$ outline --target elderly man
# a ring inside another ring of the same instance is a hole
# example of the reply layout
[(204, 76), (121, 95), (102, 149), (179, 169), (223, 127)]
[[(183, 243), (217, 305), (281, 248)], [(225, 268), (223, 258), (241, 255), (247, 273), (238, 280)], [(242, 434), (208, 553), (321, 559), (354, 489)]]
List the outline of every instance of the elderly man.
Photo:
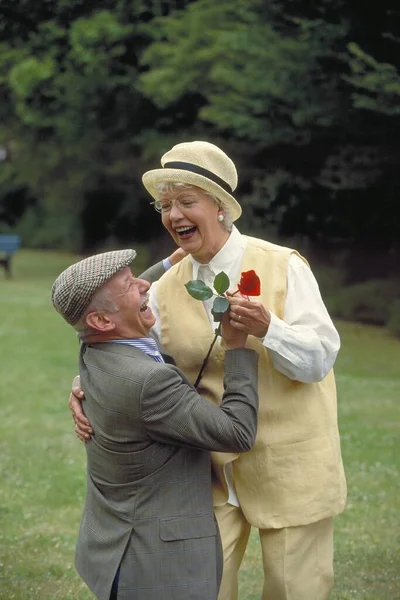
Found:
[(165, 364), (154, 341), (147, 336), (156, 321), (148, 303), (149, 282), (133, 277), (129, 267), (135, 256), (134, 250), (122, 250), (95, 255), (71, 266), (58, 277), (51, 290), (54, 307), (79, 333), (82, 341), (80, 353), (80, 378), (86, 396), (85, 410), (95, 429), (95, 435), (86, 445), (88, 470), (86, 501), (77, 544), (76, 569), (99, 600), (216, 600), (222, 569), (222, 550), (213, 511), (212, 496), (210, 450), (242, 452), (251, 448), (256, 436), (257, 410), (257, 353), (244, 347), (247, 335), (232, 328), (225, 317), (222, 333), (226, 346), (224, 387), (219, 408), (202, 398), (177, 367)]
[[(184, 283), (197, 277), (209, 284), (221, 270), (230, 277), (231, 291), (236, 290), (241, 272), (255, 269), (261, 280), (261, 294), (257, 301), (235, 296), (231, 298), (230, 317), (233, 327), (250, 335), (246, 345), (256, 350), (260, 359), (259, 387), (260, 407), (257, 440), (253, 450), (245, 455), (213, 455), (213, 462), (218, 478), (214, 486), (214, 504), (224, 549), (224, 571), (219, 600), (236, 600), (238, 596), (237, 576), (252, 525), (259, 530), (264, 568), (263, 600), (327, 600), (333, 585), (333, 517), (345, 508), (346, 486), (341, 456), (338, 428), (335, 381), (332, 369), (340, 346), (339, 337), (323, 302), (315, 279), (306, 260), (294, 250), (240, 234), (233, 222), (240, 217), (241, 209), (233, 194), (237, 184), (237, 172), (234, 164), (222, 150), (210, 143), (197, 141), (176, 145), (161, 158), (162, 168), (144, 173), (143, 181), (165, 226), (175, 241), (188, 256), (168, 270), (151, 289), (151, 306), (158, 320), (151, 334), (166, 347), (190, 381), (194, 382), (213, 335), (213, 317), (209, 300), (204, 301), (204, 307), (185, 292)], [(224, 349), (217, 341), (199, 385), (199, 392), (216, 404), (223, 385), (222, 372)], [(86, 435), (87, 428), (72, 397), (70, 402), (78, 423), (79, 435)]]

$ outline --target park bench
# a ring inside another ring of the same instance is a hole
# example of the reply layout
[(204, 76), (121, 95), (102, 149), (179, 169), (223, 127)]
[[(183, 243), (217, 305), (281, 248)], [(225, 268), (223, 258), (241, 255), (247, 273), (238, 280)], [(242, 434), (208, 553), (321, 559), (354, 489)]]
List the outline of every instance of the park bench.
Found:
[(3, 266), (7, 277), (11, 278), (11, 259), (13, 254), (19, 249), (21, 240), (20, 236), (16, 235), (6, 234), (0, 234), (0, 265)]

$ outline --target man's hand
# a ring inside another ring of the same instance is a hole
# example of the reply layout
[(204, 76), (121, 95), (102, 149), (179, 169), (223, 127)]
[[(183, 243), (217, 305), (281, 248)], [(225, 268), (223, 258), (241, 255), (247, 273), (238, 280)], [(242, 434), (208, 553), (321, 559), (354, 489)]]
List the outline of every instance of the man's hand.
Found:
[(228, 311), (223, 314), (221, 335), (227, 349), (244, 348), (246, 344), (247, 338), (247, 333), (238, 329), (233, 326), (232, 320), (229, 319)]
[(227, 295), (229, 298), (230, 305), (229, 318), (230, 316), (232, 326), (250, 335), (260, 338), (264, 338), (268, 330), (270, 322), (270, 311), (265, 308), (261, 303), (247, 299), (238, 295), (231, 295), (228, 291)]
[(72, 390), (69, 398), (68, 405), (71, 411), (73, 419), (75, 423), (75, 431), (78, 438), (82, 441), (88, 441), (94, 433), (82, 409), (82, 402), (84, 398), (84, 394), (80, 386), (80, 380), (78, 375), (72, 382)]

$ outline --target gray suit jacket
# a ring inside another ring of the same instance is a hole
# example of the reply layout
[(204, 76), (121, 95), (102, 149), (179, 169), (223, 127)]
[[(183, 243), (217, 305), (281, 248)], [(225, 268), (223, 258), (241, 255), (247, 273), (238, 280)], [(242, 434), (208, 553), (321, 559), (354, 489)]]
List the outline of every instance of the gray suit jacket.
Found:
[(151, 283), (158, 280), (165, 272), (165, 267), (164, 269), (163, 261), (159, 261), (159, 262), (149, 267), (149, 268), (139, 275), (139, 277)]
[(117, 569), (121, 564), (118, 600), (216, 600), (222, 569), (222, 555), (218, 531), (213, 513), (209, 450), (239, 452), (249, 450), (255, 441), (258, 403), (257, 388), (257, 353), (244, 349), (227, 351), (225, 361), (225, 390), (221, 406), (217, 407), (200, 397), (177, 367), (156, 362), (135, 347), (105, 343), (91, 345), (83, 344), (81, 348), (80, 365), (81, 384), (85, 394), (84, 410), (96, 433), (87, 444), (87, 494), (76, 550), (76, 569), (99, 600), (109, 600), (112, 583)]

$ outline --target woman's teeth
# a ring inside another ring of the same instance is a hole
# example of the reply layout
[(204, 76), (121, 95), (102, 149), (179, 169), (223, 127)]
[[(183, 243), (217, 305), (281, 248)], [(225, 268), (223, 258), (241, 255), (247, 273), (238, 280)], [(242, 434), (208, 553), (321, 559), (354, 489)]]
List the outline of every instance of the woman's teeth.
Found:
[(186, 235), (186, 234), (194, 232), (196, 228), (196, 226), (189, 226), (185, 227), (180, 227), (175, 230), (178, 234), (179, 235)]

